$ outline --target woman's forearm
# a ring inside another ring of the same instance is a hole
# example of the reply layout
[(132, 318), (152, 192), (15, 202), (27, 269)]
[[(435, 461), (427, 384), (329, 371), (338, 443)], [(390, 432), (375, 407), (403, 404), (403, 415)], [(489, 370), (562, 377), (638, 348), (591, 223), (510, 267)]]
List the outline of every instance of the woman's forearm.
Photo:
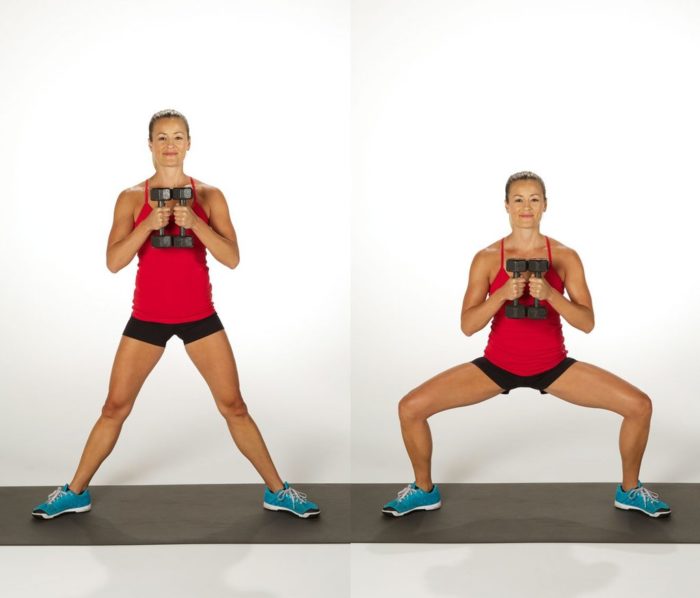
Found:
[(115, 273), (130, 263), (143, 244), (149, 237), (151, 232), (145, 224), (144, 220), (138, 226), (134, 228), (130, 234), (119, 242), (115, 243), (107, 248), (107, 266), (110, 271)]
[(461, 329), (466, 336), (470, 336), (475, 333), (484, 328), (498, 311), (505, 300), (499, 292), (496, 292), (482, 303), (463, 311), (461, 315)]
[(197, 217), (191, 229), (214, 257), (218, 261), (227, 266), (233, 269), (238, 265), (240, 257), (237, 243), (218, 234), (208, 225), (201, 218)]
[(587, 333), (591, 332), (594, 326), (594, 315), (593, 310), (585, 306), (574, 303), (567, 299), (555, 289), (551, 289), (551, 294), (547, 300), (550, 305), (554, 309), (572, 326)]

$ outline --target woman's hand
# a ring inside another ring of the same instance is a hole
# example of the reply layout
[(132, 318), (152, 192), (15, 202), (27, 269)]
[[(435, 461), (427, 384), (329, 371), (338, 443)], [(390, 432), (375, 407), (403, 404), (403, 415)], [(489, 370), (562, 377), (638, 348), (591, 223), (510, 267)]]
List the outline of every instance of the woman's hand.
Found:
[(163, 207), (161, 208), (154, 208), (145, 221), (149, 231), (158, 230), (167, 226), (169, 222), (172, 209), (167, 207)]
[(511, 301), (521, 297), (523, 295), (526, 283), (526, 280), (522, 276), (517, 278), (509, 278), (508, 280), (499, 290), (504, 301)]
[(540, 300), (541, 301), (546, 301), (552, 296), (552, 288), (544, 278), (545, 277), (539, 278), (531, 275), (528, 282), (529, 286), (529, 292), (531, 296)]
[(173, 207), (175, 224), (182, 227), (189, 229), (193, 228), (194, 224), (199, 217), (193, 211), (190, 206), (178, 206)]

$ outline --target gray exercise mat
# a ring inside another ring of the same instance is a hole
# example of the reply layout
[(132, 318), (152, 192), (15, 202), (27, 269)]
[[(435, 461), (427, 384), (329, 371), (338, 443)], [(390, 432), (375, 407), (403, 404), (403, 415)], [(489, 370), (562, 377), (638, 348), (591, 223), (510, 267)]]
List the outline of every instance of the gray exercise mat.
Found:
[(529, 543), (538, 542), (561, 543), (700, 543), (700, 484), (645, 482), (645, 487), (660, 494), (660, 498), (670, 505), (673, 514), (662, 518), (651, 518), (639, 512), (619, 510), (613, 506), (616, 483), (520, 484), (439, 484), (443, 504), (441, 509), (430, 512), (413, 512), (400, 518), (381, 514), (381, 506), (395, 497), (403, 484), (352, 484), (352, 542), (363, 543)]
[(37, 519), (31, 515), (32, 509), (46, 498), (56, 487), (0, 487), (0, 545), (126, 545), (149, 544), (267, 544), (348, 543), (350, 536), (350, 487), (345, 484), (301, 484), (293, 486), (319, 504), (322, 513), (318, 517), (302, 519), (285, 512), (274, 512), (263, 509), (263, 486), (259, 484), (238, 484), (234, 485), (158, 485), (136, 486), (91, 486), (92, 510), (86, 513), (69, 513), (50, 520)]

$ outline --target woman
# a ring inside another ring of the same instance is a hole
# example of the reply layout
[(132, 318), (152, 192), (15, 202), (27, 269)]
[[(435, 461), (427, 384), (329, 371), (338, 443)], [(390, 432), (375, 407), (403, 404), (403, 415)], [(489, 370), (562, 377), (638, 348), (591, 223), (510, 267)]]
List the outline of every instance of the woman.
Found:
[[(620, 509), (638, 510), (652, 517), (666, 516), (672, 511), (656, 494), (643, 487), (638, 477), (649, 432), (652, 404), (649, 397), (631, 384), (601, 368), (566, 357), (560, 316), (574, 327), (587, 333), (594, 328), (594, 314), (582, 264), (575, 251), (541, 234), (540, 223), (547, 206), (545, 186), (541, 178), (532, 172), (519, 172), (509, 178), (506, 185), (505, 208), (510, 217), (511, 234), (476, 254), (472, 263), (461, 315), (461, 330), (469, 337), (494, 319), (484, 356), (441, 373), (410, 392), (399, 402), (399, 414), (403, 439), (414, 470), (415, 481), (399, 492), (398, 497), (384, 505), (383, 513), (399, 517), (415, 510), (434, 510), (441, 506), (440, 492), (431, 479), (432, 439), (427, 419), (435, 413), (460, 406), (476, 404), (517, 387), (531, 387), (578, 405), (612, 410), (623, 417), (619, 443), (622, 460), (622, 483), (617, 486), (614, 505)], [(541, 278), (526, 270), (520, 277), (510, 276), (505, 269), (508, 258), (523, 260), (548, 259), (549, 270)], [(534, 319), (532, 311), (523, 318), (506, 318), (506, 306), (516, 299), (528, 309), (538, 299), (546, 311), (545, 319)]]
[[(207, 383), (237, 447), (251, 462), (266, 484), (263, 506), (271, 510), (284, 510), (304, 518), (320, 514), (319, 507), (280, 479), (262, 437), (241, 396), (235, 360), (226, 334), (213, 306), (206, 257), (206, 249), (220, 262), (234, 269), (240, 261), (237, 240), (224, 195), (216, 188), (193, 179), (183, 172), (183, 161), (190, 147), (189, 126), (184, 116), (172, 109), (155, 113), (149, 124), (149, 144), (156, 172), (150, 179), (122, 192), (117, 199), (107, 250), (107, 266), (114, 274), (129, 264), (137, 253), (139, 257), (132, 316), (126, 326), (115, 357), (107, 398), (100, 416), (89, 437), (77, 470), (71, 482), (51, 493), (48, 500), (35, 508), (32, 515), (48, 520), (64, 513), (90, 511), (91, 505), (88, 484), (101, 464), (112, 451), (124, 423), (146, 378), (163, 354), (168, 339), (174, 334), (183, 340), (187, 353)], [(191, 198), (184, 207), (171, 200), (162, 208), (149, 199), (149, 189), (192, 187)], [(167, 235), (178, 235), (182, 226), (193, 239), (193, 247), (153, 247), (150, 236), (163, 227)]]

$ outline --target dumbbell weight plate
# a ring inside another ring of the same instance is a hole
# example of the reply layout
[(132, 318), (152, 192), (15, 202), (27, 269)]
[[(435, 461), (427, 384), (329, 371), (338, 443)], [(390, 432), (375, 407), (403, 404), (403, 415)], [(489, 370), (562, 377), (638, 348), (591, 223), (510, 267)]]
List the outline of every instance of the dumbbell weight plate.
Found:
[(151, 237), (151, 242), (153, 247), (160, 248), (167, 248), (172, 247), (172, 240), (173, 238), (169, 235), (165, 235), (161, 236), (155, 233)]
[(180, 188), (175, 188), (171, 189), (171, 198), (178, 201), (183, 200), (188, 200), (192, 198), (192, 187), (182, 187)]
[(173, 247), (182, 248), (194, 248), (194, 240), (192, 236), (181, 236), (177, 235), (173, 237)]

